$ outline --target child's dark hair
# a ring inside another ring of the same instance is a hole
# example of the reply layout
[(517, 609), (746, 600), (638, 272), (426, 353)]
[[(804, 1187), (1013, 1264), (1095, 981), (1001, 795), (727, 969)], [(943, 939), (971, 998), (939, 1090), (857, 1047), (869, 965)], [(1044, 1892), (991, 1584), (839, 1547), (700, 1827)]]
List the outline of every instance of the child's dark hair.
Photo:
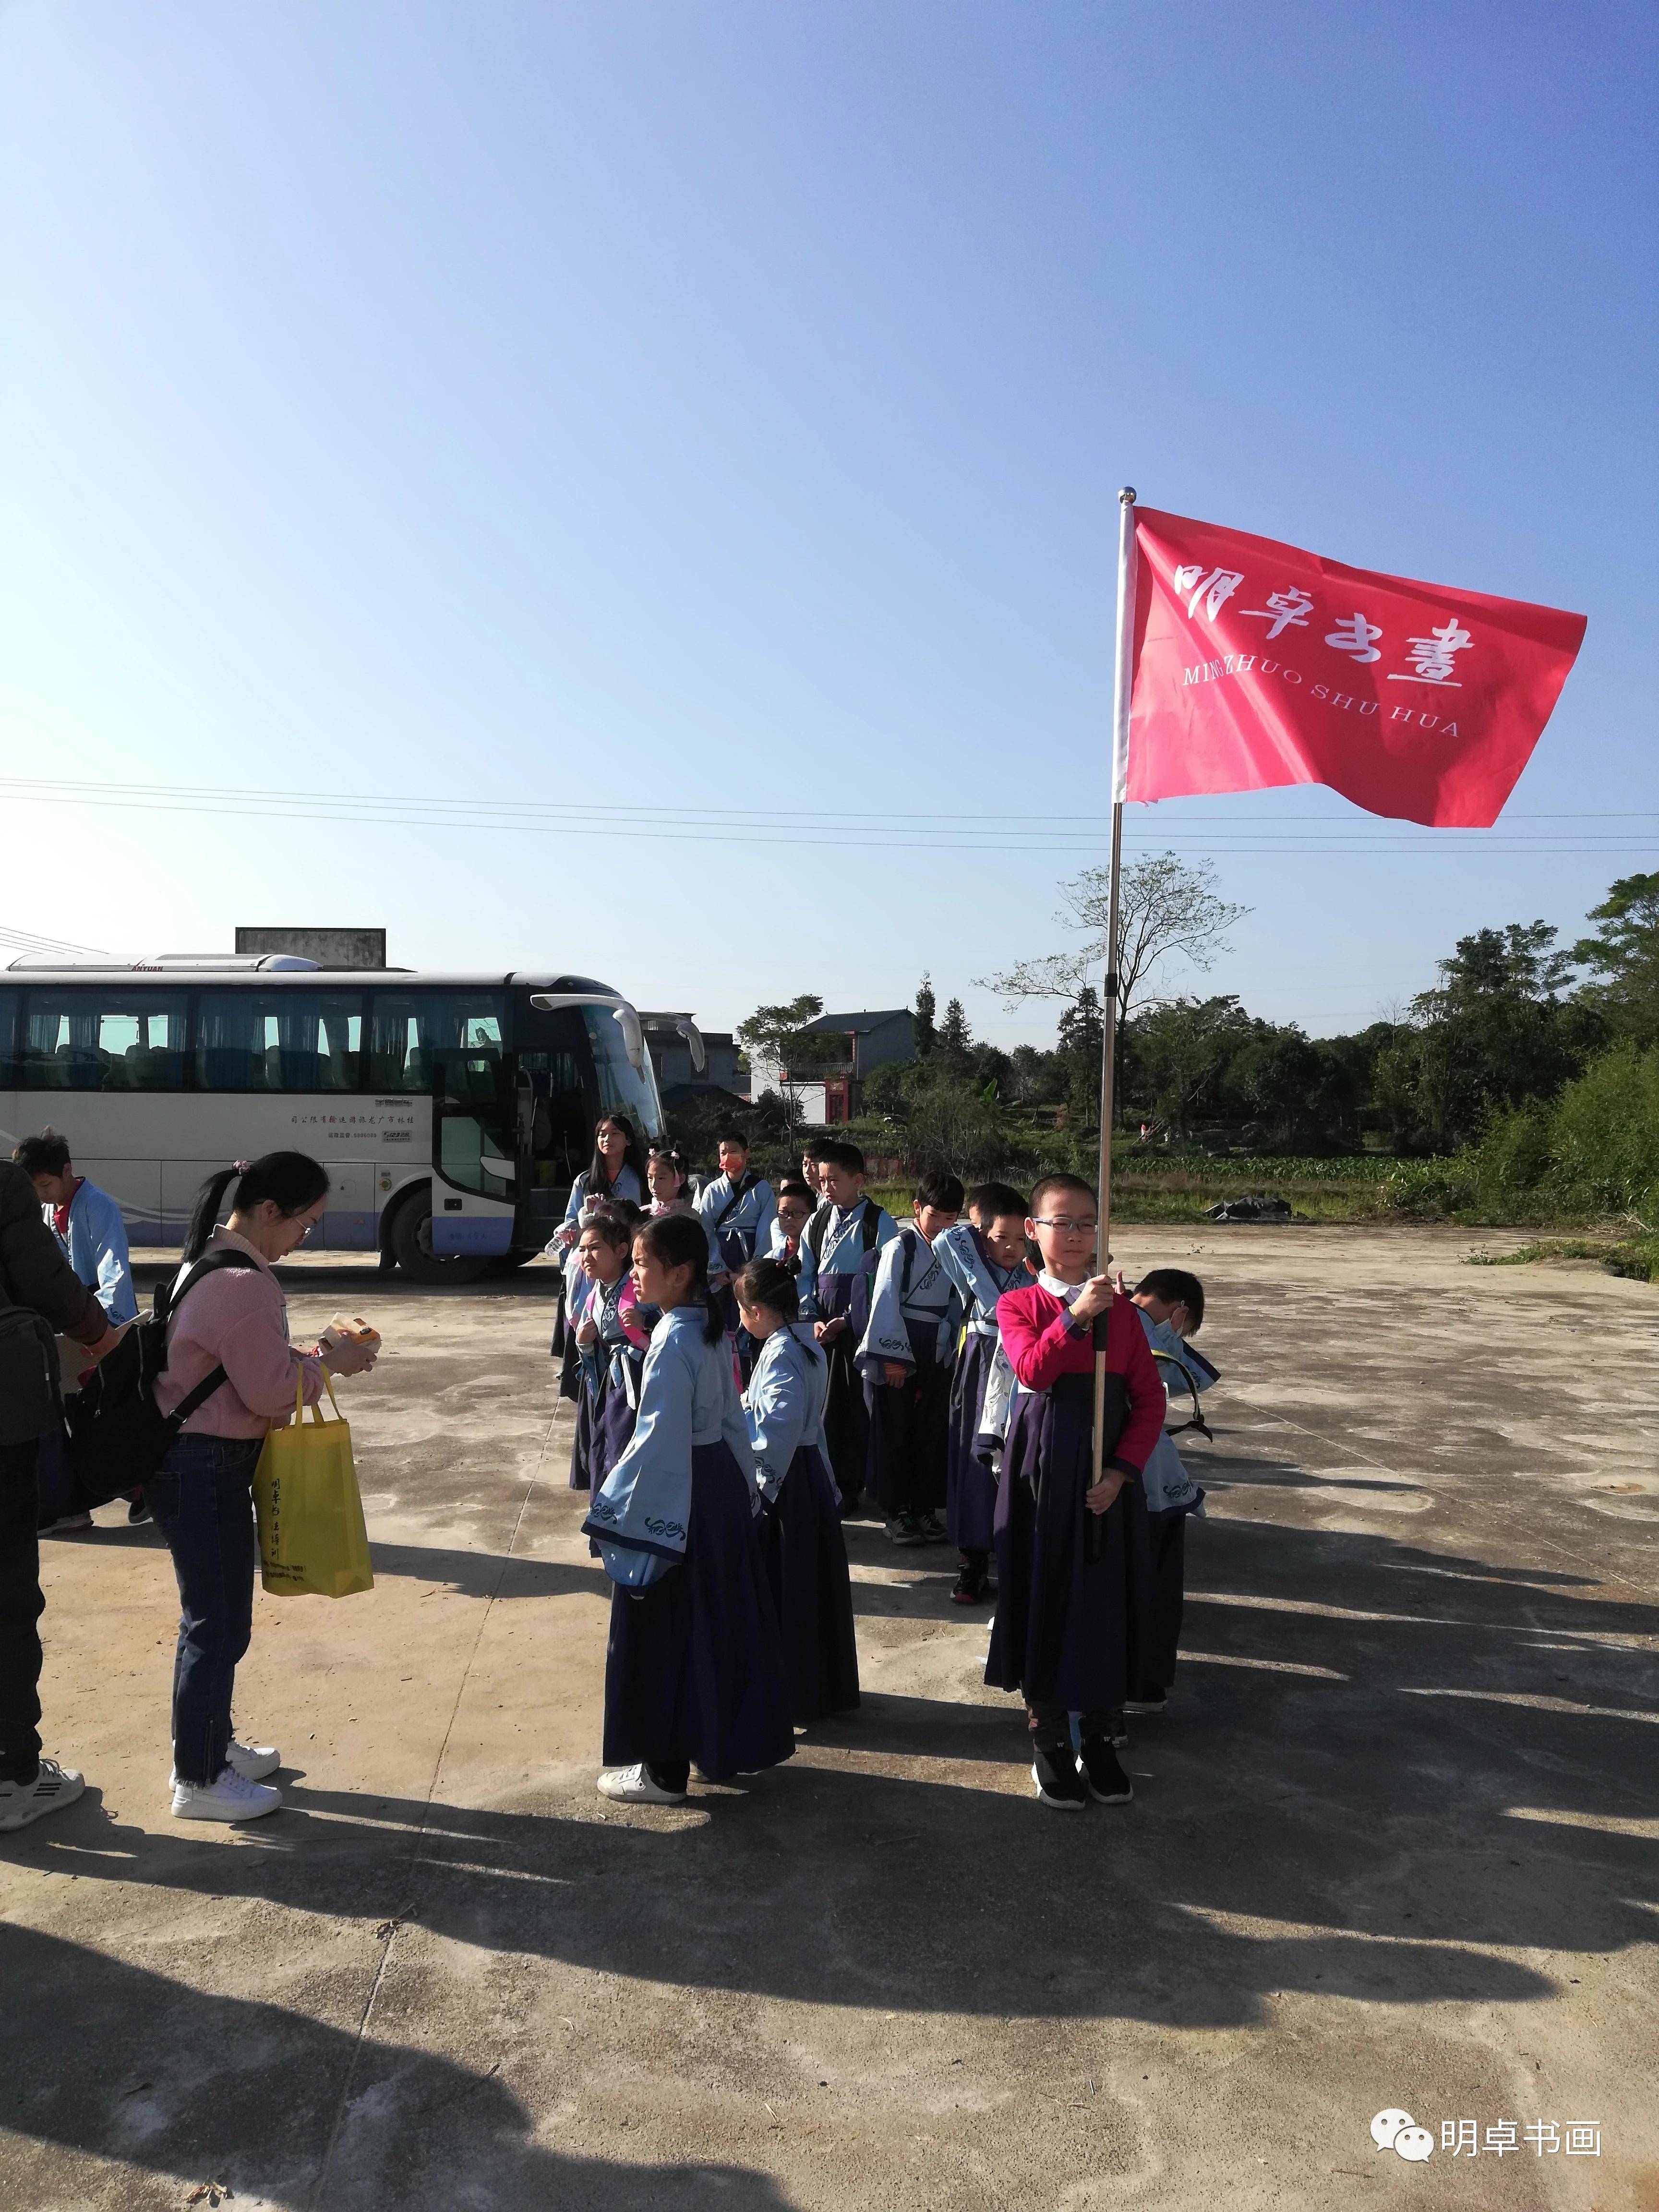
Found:
[(821, 1144), (815, 1156), (821, 1164), (833, 1165), (848, 1173), (862, 1176), (866, 1173), (865, 1156), (859, 1147), (852, 1144), (837, 1140), (830, 1140)]
[(1187, 1270), (1162, 1267), (1148, 1272), (1135, 1285), (1135, 1294), (1147, 1293), (1169, 1304), (1185, 1304), (1190, 1317), (1191, 1333), (1195, 1334), (1201, 1328), (1205, 1307), (1205, 1294), (1200, 1279)]
[(739, 1149), (746, 1155), (751, 1149), (750, 1140), (747, 1133), (734, 1123), (724, 1124), (717, 1132), (716, 1146), (726, 1146)]
[(708, 1235), (702, 1220), (693, 1214), (665, 1213), (646, 1222), (635, 1230), (635, 1240), (661, 1267), (690, 1267), (691, 1273), (687, 1302), (701, 1301), (706, 1305), (705, 1340), (710, 1346), (718, 1342), (725, 1331), (721, 1310), (713, 1296), (708, 1279)]
[(976, 1183), (963, 1200), (963, 1212), (980, 1216), (980, 1228), (990, 1228), (994, 1221), (1005, 1221), (1012, 1216), (1017, 1221), (1024, 1221), (1026, 1215), (1026, 1200), (1023, 1190), (1015, 1190), (1012, 1183)]
[(757, 1257), (747, 1263), (735, 1278), (735, 1292), (742, 1304), (750, 1308), (763, 1308), (777, 1313), (787, 1322), (793, 1322), (799, 1315), (799, 1295), (796, 1279), (779, 1261), (769, 1257)]
[(954, 1214), (960, 1214), (963, 1203), (963, 1185), (955, 1175), (941, 1170), (924, 1176), (916, 1186), (913, 1203), (915, 1209), (927, 1207)]
[(1011, 1218), (1023, 1221), (1027, 1212), (1027, 1199), (1006, 1182), (988, 1181), (975, 1187), (966, 1194), (964, 1207), (970, 1216), (978, 1214), (981, 1226), (988, 1227), (995, 1219)]
[(672, 1144), (666, 1142), (653, 1142), (648, 1149), (647, 1160), (661, 1159), (665, 1161), (683, 1182), (689, 1172), (689, 1165), (684, 1155)]
[(301, 1213), (325, 1195), (331, 1185), (328, 1175), (318, 1161), (299, 1152), (283, 1151), (269, 1153), (249, 1164), (231, 1166), (208, 1178), (200, 1188), (191, 1216), (183, 1255), (186, 1265), (199, 1258), (212, 1237), (227, 1191), (235, 1183), (230, 1212), (248, 1212), (269, 1200), (285, 1219)]
[(780, 1182), (776, 1194), (779, 1200), (788, 1199), (803, 1200), (815, 1208), (818, 1201), (818, 1194), (814, 1193), (804, 1181), (797, 1177), (786, 1177)]
[(25, 1138), (14, 1147), (13, 1160), (30, 1176), (42, 1174), (61, 1176), (70, 1166), (71, 1156), (70, 1145), (62, 1135), (49, 1127)]
[(1066, 1192), (1087, 1200), (1091, 1206), (1098, 1204), (1094, 1187), (1070, 1173), (1054, 1173), (1041, 1177), (1030, 1193), (1029, 1202), (1029, 1218), (1038, 1218), (1042, 1202), (1052, 1192)]
[(598, 1144), (598, 1131), (608, 1123), (623, 1134), (625, 1147), (622, 1167), (632, 1168), (642, 1193), (647, 1188), (646, 1167), (636, 1132), (628, 1116), (620, 1111), (603, 1113), (596, 1121), (594, 1153), (585, 1181), (587, 1196), (604, 1198), (613, 1187)]
[(605, 1244), (613, 1249), (629, 1250), (638, 1224), (645, 1218), (639, 1208), (626, 1201), (612, 1201), (590, 1209), (580, 1223), (580, 1236), (594, 1231)]

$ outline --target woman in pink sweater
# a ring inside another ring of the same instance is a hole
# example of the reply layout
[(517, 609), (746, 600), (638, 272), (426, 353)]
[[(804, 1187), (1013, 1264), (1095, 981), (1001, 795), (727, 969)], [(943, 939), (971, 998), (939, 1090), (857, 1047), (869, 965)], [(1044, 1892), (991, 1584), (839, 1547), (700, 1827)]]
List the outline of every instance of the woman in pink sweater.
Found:
[[(293, 1417), (296, 1392), (307, 1406), (322, 1396), (324, 1366), (344, 1375), (372, 1366), (376, 1351), (355, 1343), (302, 1352), (289, 1344), (285, 1301), (270, 1265), (293, 1251), (321, 1214), (329, 1185), (325, 1170), (307, 1155), (284, 1151), (222, 1171), (204, 1182), (197, 1200), (168, 1322), (167, 1370), (156, 1385), (156, 1404), (167, 1413), (219, 1369), (224, 1377), (185, 1422), (160, 1471), (145, 1483), (146, 1496), (171, 1552), (182, 1605), (173, 1691), (173, 1811), (175, 1816), (239, 1822), (277, 1809), (282, 1794), (264, 1781), (282, 1763), (276, 1747), (240, 1744), (232, 1733), (231, 1710), (235, 1667), (250, 1644), (257, 1541), (252, 1501), (252, 1481), (267, 1430)], [(225, 1193), (235, 1184), (228, 1224), (214, 1228)]]

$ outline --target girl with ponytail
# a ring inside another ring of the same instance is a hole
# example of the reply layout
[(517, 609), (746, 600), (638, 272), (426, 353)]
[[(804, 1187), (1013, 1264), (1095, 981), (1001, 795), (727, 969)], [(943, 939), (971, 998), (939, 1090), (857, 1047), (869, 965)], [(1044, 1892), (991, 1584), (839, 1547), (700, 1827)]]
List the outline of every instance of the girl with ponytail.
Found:
[(828, 1389), (828, 1364), (810, 1326), (799, 1322), (796, 1279), (776, 1257), (757, 1257), (738, 1272), (732, 1287), (742, 1325), (759, 1348), (743, 1401), (763, 1495), (769, 1504), (762, 1521), (763, 1540), (783, 1637), (793, 1722), (801, 1727), (857, 1706), (860, 1697), (848, 1564), (837, 1493), (825, 1456), (823, 1416)]
[[(276, 1749), (238, 1742), (231, 1729), (234, 1670), (249, 1644), (257, 1547), (252, 1502), (252, 1478), (268, 1430), (292, 1417), (297, 1396), (308, 1406), (322, 1396), (324, 1367), (345, 1376), (372, 1366), (379, 1347), (356, 1339), (301, 1350), (289, 1343), (285, 1300), (270, 1266), (295, 1250), (322, 1212), (330, 1182), (321, 1164), (303, 1153), (279, 1151), (211, 1176), (199, 1191), (167, 1313), (167, 1365), (154, 1390), (158, 1410), (167, 1414), (216, 1372), (223, 1378), (189, 1416), (144, 1493), (172, 1553), (182, 1610), (173, 1675), (172, 1808), (176, 1817), (238, 1822), (276, 1810), (283, 1799), (264, 1779), (281, 1765)], [(215, 1227), (228, 1194), (231, 1210), (224, 1228)]]
[(683, 1802), (692, 1762), (712, 1781), (775, 1765), (793, 1754), (793, 1740), (778, 1620), (755, 1520), (762, 1501), (720, 1309), (709, 1288), (708, 1236), (696, 1218), (669, 1212), (637, 1229), (633, 1242), (633, 1279), (638, 1302), (661, 1310), (645, 1360), (634, 1435), (596, 1495), (584, 1527), (614, 1584), (606, 1671), (601, 1794), (621, 1802)]

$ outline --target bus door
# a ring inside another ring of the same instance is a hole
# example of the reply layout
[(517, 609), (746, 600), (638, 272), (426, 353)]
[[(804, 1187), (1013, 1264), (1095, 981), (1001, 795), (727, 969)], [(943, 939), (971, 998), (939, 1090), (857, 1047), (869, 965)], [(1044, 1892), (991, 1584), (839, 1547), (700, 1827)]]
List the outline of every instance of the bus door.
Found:
[(515, 1096), (499, 1042), (480, 1039), (433, 1053), (434, 1185), (431, 1240), (436, 1255), (504, 1254), (512, 1247), (520, 1182)]

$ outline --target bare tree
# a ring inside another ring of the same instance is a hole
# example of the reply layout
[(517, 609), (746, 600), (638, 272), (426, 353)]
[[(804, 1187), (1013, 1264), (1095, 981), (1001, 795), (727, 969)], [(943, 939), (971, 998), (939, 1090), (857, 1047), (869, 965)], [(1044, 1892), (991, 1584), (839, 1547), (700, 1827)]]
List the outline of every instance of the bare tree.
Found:
[[(1120, 884), (1120, 933), (1117, 962), (1119, 1024), (1123, 1026), (1142, 987), (1165, 959), (1176, 955), (1205, 971), (1230, 947), (1225, 933), (1251, 909), (1222, 898), (1215, 888), (1215, 869), (1207, 860), (1191, 866), (1168, 852), (1133, 860), (1122, 869)], [(1004, 974), (976, 981), (976, 987), (997, 992), (1010, 1012), (1025, 999), (1048, 997), (1074, 1000), (1082, 985), (1099, 975), (1106, 963), (1109, 917), (1109, 869), (1090, 867), (1060, 886), (1065, 906), (1054, 918), (1063, 928), (1088, 933), (1088, 941), (1075, 950), (1022, 960)]]

